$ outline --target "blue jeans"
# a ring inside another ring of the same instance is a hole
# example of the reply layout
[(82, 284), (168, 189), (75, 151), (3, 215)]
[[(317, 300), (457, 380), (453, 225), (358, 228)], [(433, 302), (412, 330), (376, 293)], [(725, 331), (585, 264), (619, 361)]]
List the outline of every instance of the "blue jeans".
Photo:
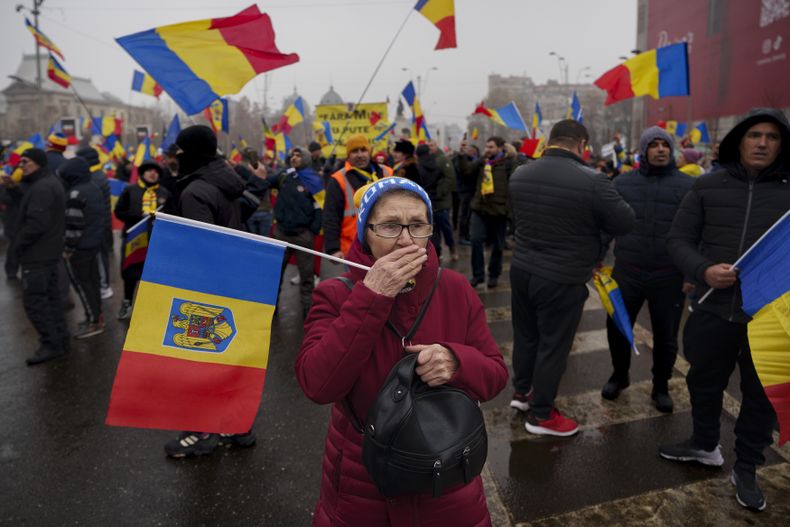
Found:
[(473, 211), (471, 217), (470, 230), (472, 246), (472, 269), (474, 278), (481, 279), (485, 278), (485, 248), (486, 242), (491, 242), (492, 248), (488, 271), (489, 278), (497, 278), (501, 273), (507, 220), (505, 216), (494, 216), (484, 215)]
[(266, 211), (258, 211), (253, 213), (247, 221), (248, 230), (252, 233), (270, 237), (273, 217), (273, 213)]
[(441, 257), (442, 249), (441, 245), (443, 236), (447, 245), (451, 252), (454, 250), (455, 243), (453, 236), (453, 230), (448, 209), (442, 209), (444, 210), (433, 211), (434, 231), (432, 238), (437, 254), (437, 257)]

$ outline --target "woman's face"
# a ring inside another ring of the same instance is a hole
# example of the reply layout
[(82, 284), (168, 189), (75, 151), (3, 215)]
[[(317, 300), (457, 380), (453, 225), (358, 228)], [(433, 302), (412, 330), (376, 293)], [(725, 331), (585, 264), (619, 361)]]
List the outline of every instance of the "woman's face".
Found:
[[(373, 210), (368, 218), (368, 224), (377, 224), (392, 223), (404, 225), (415, 224), (428, 224), (428, 213), (426, 204), (416, 195), (409, 195), (397, 194), (395, 195), (386, 195), (380, 198), (375, 205)], [(365, 238), (373, 256), (376, 260), (398, 249), (415, 244), (424, 249), (431, 238), (411, 238), (408, 228), (404, 228), (398, 238), (384, 238), (378, 235), (370, 229), (366, 228)]]
[(149, 169), (144, 172), (142, 178), (149, 184), (156, 184), (159, 179), (159, 172), (155, 169)]

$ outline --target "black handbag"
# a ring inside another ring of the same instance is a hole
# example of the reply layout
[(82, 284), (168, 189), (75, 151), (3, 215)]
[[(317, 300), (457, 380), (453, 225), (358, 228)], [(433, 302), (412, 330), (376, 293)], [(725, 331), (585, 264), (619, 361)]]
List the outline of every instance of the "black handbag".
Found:
[[(483, 416), (478, 403), (470, 398), (463, 390), (446, 385), (433, 388), (422, 382), (415, 370), (418, 353), (409, 353), (392, 368), (368, 413), (365, 427), (361, 425), (347, 400), (343, 400), (355, 426), (364, 435), (362, 458), (369, 475), (384, 496), (391, 497), (407, 494), (431, 492), (434, 497), (440, 496), (444, 489), (471, 482), (481, 472), (487, 456), (487, 436)], [(439, 274), (432, 290), (422, 307), (414, 324), (407, 334), (402, 336), (389, 321), (387, 325), (404, 342), (412, 337), (424, 315), (439, 281)], [(350, 281), (343, 281), (348, 286), (353, 287)]]

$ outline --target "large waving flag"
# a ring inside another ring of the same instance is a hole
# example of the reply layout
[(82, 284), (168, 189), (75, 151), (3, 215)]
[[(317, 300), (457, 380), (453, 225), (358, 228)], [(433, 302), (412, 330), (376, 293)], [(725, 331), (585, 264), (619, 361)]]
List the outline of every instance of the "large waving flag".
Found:
[(454, 0), (419, 0), (413, 8), (426, 18), (440, 30), (440, 36), (435, 48), (436, 50), (457, 47), (456, 37)]
[(226, 133), (229, 133), (229, 104), (227, 99), (217, 99), (211, 103), (208, 107), (204, 109), (204, 115), (215, 133), (219, 132), (220, 130)]
[(596, 80), (594, 84), (607, 92), (606, 105), (637, 96), (649, 95), (655, 99), (670, 96), (682, 96), (689, 95), (689, 73), (687, 43), (678, 43), (642, 53), (609, 70)]
[(208, 19), (163, 26), (116, 39), (119, 44), (152, 76), (188, 115), (198, 113), (222, 96), (239, 92), (247, 82), (259, 74), (297, 62), (300, 57), (296, 54), (283, 54), (277, 49), (273, 27), (269, 16), (260, 12), (255, 4), (231, 17)]
[(744, 311), (754, 318), (748, 325), (749, 344), (756, 371), (775, 410), (779, 421), (780, 445), (790, 439), (790, 271), (790, 211), (787, 211), (744, 255), (736, 265), (741, 285)]
[(573, 119), (583, 125), (583, 110), (579, 99), (576, 91), (574, 90), (569, 106), (566, 119)]
[(628, 341), (633, 351), (638, 355), (639, 353), (635, 345), (633, 333), (633, 327), (617, 283), (611, 276), (612, 271), (612, 267), (604, 267), (594, 274), (594, 284), (604, 308), (615, 324)]
[(53, 81), (64, 88), (68, 88), (71, 86), (72, 78), (52, 54), (49, 54), (47, 70), (48, 77)]
[(37, 44), (47, 49), (58, 56), (63, 60), (66, 60), (59, 48), (41, 31), (26, 18), (25, 19), (25, 23), (27, 28), (35, 38)]
[(149, 75), (143, 72), (136, 70), (133, 71), (132, 90), (141, 93), (153, 96), (159, 98), (163, 90), (161, 86)]
[(413, 83), (410, 81), (402, 92), (402, 95), (411, 109), (412, 113), (412, 133), (414, 141), (423, 141), (431, 139), (419, 99), (416, 93)]
[(513, 129), (527, 132), (528, 128), (514, 102), (511, 102), (503, 106), (495, 109), (486, 107), (483, 102), (476, 108), (474, 114), (481, 114), (486, 116), (498, 124)]
[(225, 228), (158, 213), (152, 232), (132, 318), (114, 382), (106, 421), (107, 425), (226, 433), (243, 433), (249, 431), (258, 409), (265, 380), (270, 345), (271, 323), (277, 300), (284, 246), (272, 240)]

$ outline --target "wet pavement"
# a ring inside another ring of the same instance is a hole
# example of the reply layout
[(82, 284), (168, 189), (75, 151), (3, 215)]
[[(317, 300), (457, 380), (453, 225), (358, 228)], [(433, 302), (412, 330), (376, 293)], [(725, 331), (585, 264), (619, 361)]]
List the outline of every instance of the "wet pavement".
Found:
[[(308, 526), (318, 491), (322, 452), (328, 409), (306, 400), (295, 382), (292, 365), (303, 333), (296, 286), (284, 285), (278, 316), (274, 319), (270, 356), (263, 399), (254, 428), (259, 440), (254, 449), (219, 450), (201, 459), (168, 460), (162, 448), (173, 432), (106, 427), (103, 422), (127, 325), (114, 319), (120, 305), (121, 283), (114, 272), (115, 296), (104, 303), (108, 329), (103, 335), (75, 344), (68, 357), (30, 369), (23, 361), (36, 348), (36, 336), (22, 310), (20, 285), (0, 282), (0, 404), (0, 525), (249, 525)], [(767, 464), (758, 473), (769, 504), (764, 514), (749, 513), (736, 504), (728, 472), (734, 460), (732, 427), (738, 410), (737, 374), (731, 381), (722, 419), (722, 446), (726, 464), (721, 470), (660, 460), (656, 445), (687, 438), (691, 427), (690, 409), (683, 375), (689, 366), (679, 358), (671, 388), (677, 409), (671, 416), (658, 413), (651, 404), (649, 321), (641, 315), (636, 333), (642, 355), (632, 360), (631, 385), (616, 402), (602, 401), (599, 390), (611, 372), (604, 327), (605, 313), (591, 292), (561, 387), (557, 407), (581, 423), (582, 431), (574, 438), (548, 439), (530, 435), (523, 428), (523, 415), (508, 408), (510, 386), (484, 408), (490, 439), (489, 460), (483, 475), (495, 526), (680, 525), (786, 525), (790, 512), (790, 449), (769, 449)], [(509, 281), (505, 271), (496, 290), (477, 289), (487, 308), (491, 329), (509, 364), (512, 345)], [(468, 248), (461, 248), (461, 261), (447, 263), (465, 273), (468, 269)], [(80, 317), (79, 308), (67, 313), (72, 329)]]

